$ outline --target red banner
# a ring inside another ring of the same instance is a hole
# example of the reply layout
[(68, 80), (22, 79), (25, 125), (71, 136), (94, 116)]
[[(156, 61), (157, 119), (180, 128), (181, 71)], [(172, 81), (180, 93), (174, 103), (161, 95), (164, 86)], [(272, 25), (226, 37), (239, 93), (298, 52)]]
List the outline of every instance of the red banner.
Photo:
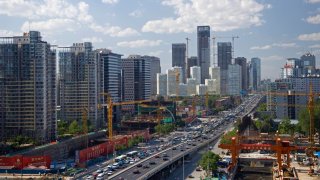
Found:
[(28, 166), (34, 166), (38, 167), (40, 166), (44, 166), (48, 169), (50, 168), (51, 160), (50, 156), (28, 156), (16, 155), (18, 156), (6, 157), (0, 157), (0, 166), (9, 168), (18, 169), (22, 169)]

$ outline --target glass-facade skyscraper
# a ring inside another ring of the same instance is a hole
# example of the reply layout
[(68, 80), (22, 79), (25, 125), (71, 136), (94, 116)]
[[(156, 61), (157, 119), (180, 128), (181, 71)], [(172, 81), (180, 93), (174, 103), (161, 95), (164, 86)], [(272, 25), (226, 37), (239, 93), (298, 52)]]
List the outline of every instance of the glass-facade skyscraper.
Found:
[(196, 65), (200, 66), (201, 70), (201, 83), (203, 84), (205, 83), (205, 79), (209, 79), (209, 75), (210, 59), (210, 26), (198, 26), (197, 29), (197, 46), (198, 64)]
[(51, 48), (50, 44), (42, 40), (40, 32), (36, 31), (30, 31), (29, 33), (25, 33), (21, 36), (7, 37), (0, 38), (0, 140), (4, 141), (19, 135), (27, 136), (41, 143), (49, 142), (56, 139), (56, 70), (56, 52)]
[(176, 67), (181, 67), (182, 69), (183, 82), (186, 82), (186, 73), (187, 75), (190, 70), (186, 69), (186, 44), (184, 43), (174, 43), (176, 44), (172, 44), (172, 67), (178, 66)]

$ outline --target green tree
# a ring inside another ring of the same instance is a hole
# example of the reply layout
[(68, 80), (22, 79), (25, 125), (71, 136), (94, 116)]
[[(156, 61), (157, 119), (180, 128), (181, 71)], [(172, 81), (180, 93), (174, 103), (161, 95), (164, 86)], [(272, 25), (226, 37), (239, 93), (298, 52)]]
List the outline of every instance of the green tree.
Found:
[(233, 130), (228, 132), (223, 135), (220, 141), (220, 144), (231, 144), (232, 140), (231, 142), (231, 138), (236, 136), (236, 131), (234, 128)]
[(67, 134), (68, 132), (68, 123), (66, 121), (62, 120), (58, 120), (57, 124), (58, 130), (58, 135), (60, 135), (60, 136), (64, 134)]
[(220, 156), (210, 151), (207, 152), (202, 155), (200, 162), (199, 160), (199, 165), (208, 173), (206, 174), (210, 174), (208, 172), (216, 171), (218, 167), (217, 165), (218, 161), (222, 158)]
[(160, 124), (156, 126), (155, 127), (155, 131), (159, 134), (169, 134), (171, 132), (175, 129), (175, 125), (173, 124)]
[(80, 126), (79, 126), (77, 121), (75, 120), (70, 124), (68, 130), (69, 128), (69, 133), (72, 134), (78, 134), (82, 131), (81, 130)]
[(295, 126), (291, 124), (290, 119), (288, 118), (284, 118), (286, 119), (283, 119), (280, 123), (278, 127), (278, 130), (280, 134), (293, 134), (295, 130)]
[(266, 103), (262, 103), (258, 106), (257, 111), (267, 111), (267, 104)]

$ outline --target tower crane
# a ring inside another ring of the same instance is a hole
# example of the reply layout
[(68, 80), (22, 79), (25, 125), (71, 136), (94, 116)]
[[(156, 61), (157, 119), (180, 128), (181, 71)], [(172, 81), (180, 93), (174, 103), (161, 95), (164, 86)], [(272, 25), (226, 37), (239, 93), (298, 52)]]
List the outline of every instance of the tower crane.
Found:
[(109, 93), (102, 93), (100, 94), (107, 97), (106, 104), (104, 104), (100, 105), (108, 108), (107, 113), (106, 120), (107, 118), (108, 126), (108, 135), (109, 139), (112, 139), (113, 137), (113, 126), (112, 122), (113, 116), (113, 108), (114, 106), (123, 105), (128, 105), (139, 104), (145, 102), (149, 102), (152, 100), (140, 100), (130, 101), (118, 102), (114, 103)]
[(231, 36), (214, 36), (212, 37), (213, 45), (213, 62), (216, 66), (217, 63), (215, 61), (215, 54), (216, 56), (215, 51), (215, 40), (218, 38), (231, 38), (232, 40), (232, 59), (236, 58), (234, 56), (234, 42), (236, 38), (239, 38), (239, 36), (235, 35)]

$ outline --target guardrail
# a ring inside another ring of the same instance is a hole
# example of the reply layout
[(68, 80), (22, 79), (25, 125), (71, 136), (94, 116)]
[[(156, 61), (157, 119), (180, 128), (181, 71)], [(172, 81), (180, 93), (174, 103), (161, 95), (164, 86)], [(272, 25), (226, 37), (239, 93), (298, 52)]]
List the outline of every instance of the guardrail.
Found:
[(215, 137), (208, 140), (200, 144), (199, 145), (185, 151), (184, 152), (177, 155), (171, 160), (161, 164), (160, 166), (150, 171), (146, 174), (139, 178), (139, 180), (142, 180), (147, 179), (151, 177), (155, 174), (157, 173), (166, 167), (175, 162), (184, 156), (185, 156), (192, 153), (197, 150), (203, 148), (205, 146), (206, 146), (212, 142), (218, 139), (224, 133), (220, 133), (215, 136)]

